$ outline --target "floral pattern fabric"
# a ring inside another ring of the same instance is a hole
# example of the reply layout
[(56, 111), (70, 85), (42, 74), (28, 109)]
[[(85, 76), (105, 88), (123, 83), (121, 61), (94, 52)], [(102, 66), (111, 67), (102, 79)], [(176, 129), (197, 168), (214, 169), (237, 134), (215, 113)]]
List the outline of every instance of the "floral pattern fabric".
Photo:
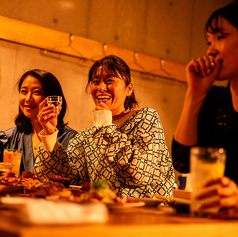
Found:
[(166, 144), (163, 130), (158, 113), (154, 109), (148, 108), (143, 108), (120, 126), (112, 125), (98, 127), (94, 126), (84, 130), (77, 134), (70, 142), (66, 152), (59, 143), (56, 143), (52, 152), (46, 151), (41, 145), (35, 163), (35, 172), (41, 180), (45, 179), (49, 179), (56, 174), (72, 179), (73, 184), (78, 185), (91, 181), (96, 182), (101, 179), (107, 179), (109, 186), (114, 190), (118, 190), (118, 195), (122, 197), (146, 197), (147, 193), (173, 197), (174, 176), (174, 172), (171, 159)]

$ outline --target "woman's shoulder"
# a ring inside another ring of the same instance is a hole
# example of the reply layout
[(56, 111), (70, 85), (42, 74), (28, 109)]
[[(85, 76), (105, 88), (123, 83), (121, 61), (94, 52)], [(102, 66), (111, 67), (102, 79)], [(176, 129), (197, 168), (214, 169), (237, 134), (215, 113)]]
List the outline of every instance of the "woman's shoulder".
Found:
[(148, 115), (158, 116), (158, 114), (156, 110), (152, 108), (148, 107), (143, 107), (145, 108), (142, 108), (138, 110), (137, 110), (136, 114), (140, 116), (143, 115), (145, 116)]
[(10, 128), (4, 131), (0, 131), (1, 134), (5, 134), (7, 137), (11, 137), (12, 135), (17, 133), (18, 132), (19, 132), (17, 128), (17, 126)]
[(137, 122), (141, 120), (145, 120), (152, 121), (154, 119), (159, 119), (159, 116), (156, 110), (152, 108), (148, 107), (145, 107), (137, 110), (133, 110), (134, 112), (135, 113), (131, 116), (130, 120), (132, 121), (133, 120), (137, 121)]

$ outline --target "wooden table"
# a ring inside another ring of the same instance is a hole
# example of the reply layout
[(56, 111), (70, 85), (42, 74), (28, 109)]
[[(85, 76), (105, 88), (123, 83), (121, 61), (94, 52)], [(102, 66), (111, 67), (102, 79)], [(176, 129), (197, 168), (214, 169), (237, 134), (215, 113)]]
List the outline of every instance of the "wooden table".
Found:
[(205, 237), (223, 237), (238, 236), (238, 220), (226, 220), (203, 218), (193, 218), (186, 214), (170, 213), (171, 209), (163, 209), (161, 210), (156, 207), (138, 207), (110, 213), (108, 222), (104, 224), (84, 225), (86, 224), (76, 225), (49, 226), (37, 225), (27, 226), (19, 223), (19, 217), (17, 212), (6, 210), (0, 210), (0, 237), (13, 237), (17, 236), (26, 237), (62, 237), (85, 236), (89, 237), (93, 236), (104, 237), (122, 237), (127, 236), (134, 237), (140, 237), (145, 236), (152, 237), (158, 237), (162, 236), (167, 237), (173, 236), (186, 237), (196, 237), (200, 236)]

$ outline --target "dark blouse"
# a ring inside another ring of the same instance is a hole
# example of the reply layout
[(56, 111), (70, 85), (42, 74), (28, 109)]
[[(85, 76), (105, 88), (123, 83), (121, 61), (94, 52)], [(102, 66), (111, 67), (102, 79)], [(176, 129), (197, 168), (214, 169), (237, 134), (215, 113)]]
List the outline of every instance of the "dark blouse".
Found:
[[(7, 148), (10, 149), (17, 149), (22, 150), (22, 158), (20, 171), (20, 175), (25, 171), (34, 171), (34, 157), (33, 152), (32, 137), (32, 133), (28, 134), (21, 132), (16, 128), (18, 127), (14, 127), (4, 131), (0, 131), (0, 161), (3, 161), (3, 149)], [(66, 150), (67, 147), (70, 139), (72, 139), (77, 133), (76, 131), (69, 127), (65, 125), (66, 126), (62, 126), (59, 130), (58, 137), (59, 144), (60, 142)]]
[[(225, 148), (227, 153), (225, 175), (232, 179), (238, 184), (238, 114), (233, 108), (232, 101), (229, 84), (227, 87), (213, 86), (208, 93), (201, 110), (199, 118), (198, 131), (198, 142), (196, 145), (200, 146), (221, 147)], [(173, 139), (172, 146), (172, 156), (174, 168), (178, 171), (182, 173), (188, 173), (190, 164), (189, 159), (190, 147), (180, 144)]]

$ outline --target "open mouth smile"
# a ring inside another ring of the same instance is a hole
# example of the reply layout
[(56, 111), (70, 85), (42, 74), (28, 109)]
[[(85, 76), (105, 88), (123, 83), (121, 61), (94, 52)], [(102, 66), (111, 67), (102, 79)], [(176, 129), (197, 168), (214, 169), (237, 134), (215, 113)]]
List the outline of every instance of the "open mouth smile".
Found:
[(35, 106), (31, 105), (33, 106), (28, 105), (24, 105), (24, 108), (27, 109), (33, 109), (37, 107)]
[(106, 101), (110, 99), (112, 97), (108, 96), (97, 96), (97, 100), (100, 102)]

